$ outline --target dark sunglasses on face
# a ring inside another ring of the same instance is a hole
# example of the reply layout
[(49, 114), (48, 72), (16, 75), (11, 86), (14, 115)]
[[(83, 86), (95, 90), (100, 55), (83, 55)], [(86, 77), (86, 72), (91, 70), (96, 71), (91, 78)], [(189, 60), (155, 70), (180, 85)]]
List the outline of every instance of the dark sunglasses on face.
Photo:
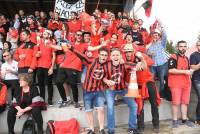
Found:
[(6, 57), (10, 55), (8, 55), (3, 55), (3, 57)]

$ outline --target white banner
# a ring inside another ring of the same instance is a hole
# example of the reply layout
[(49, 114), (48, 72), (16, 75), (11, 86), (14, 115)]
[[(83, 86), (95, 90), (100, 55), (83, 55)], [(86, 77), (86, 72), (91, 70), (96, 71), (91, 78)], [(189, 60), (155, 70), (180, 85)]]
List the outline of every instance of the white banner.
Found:
[(80, 0), (74, 4), (69, 4), (63, 0), (56, 0), (55, 3), (55, 12), (58, 12), (60, 17), (60, 18), (69, 19), (71, 18), (71, 12), (75, 12), (79, 14), (80, 13), (84, 11), (85, 11), (85, 0)]

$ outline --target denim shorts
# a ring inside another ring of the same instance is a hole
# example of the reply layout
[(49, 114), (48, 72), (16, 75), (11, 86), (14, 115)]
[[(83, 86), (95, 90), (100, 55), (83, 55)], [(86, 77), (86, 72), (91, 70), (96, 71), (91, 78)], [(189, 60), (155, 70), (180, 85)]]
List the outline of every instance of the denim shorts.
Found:
[(83, 95), (84, 103), (85, 111), (87, 112), (92, 111), (95, 106), (97, 108), (104, 107), (105, 100), (104, 93), (103, 91), (96, 91), (94, 92), (84, 92)]

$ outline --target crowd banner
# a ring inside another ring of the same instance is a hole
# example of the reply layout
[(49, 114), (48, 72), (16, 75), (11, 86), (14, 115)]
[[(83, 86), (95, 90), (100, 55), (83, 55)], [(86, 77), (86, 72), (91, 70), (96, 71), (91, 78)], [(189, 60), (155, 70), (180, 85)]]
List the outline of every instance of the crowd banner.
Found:
[(74, 4), (70, 4), (66, 2), (63, 0), (56, 0), (55, 3), (55, 7), (54, 12), (60, 13), (59, 14), (60, 18), (69, 19), (71, 18), (71, 13), (74, 12), (78, 13), (78, 14), (84, 11), (85, 11), (85, 0), (80, 0)]

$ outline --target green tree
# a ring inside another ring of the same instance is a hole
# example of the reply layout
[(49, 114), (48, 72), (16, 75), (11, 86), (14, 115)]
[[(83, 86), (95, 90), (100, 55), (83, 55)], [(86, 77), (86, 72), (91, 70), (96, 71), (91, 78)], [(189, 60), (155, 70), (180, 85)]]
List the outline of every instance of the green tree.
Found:
[(176, 52), (176, 50), (174, 46), (173, 47), (173, 43), (170, 39), (170, 41), (167, 41), (166, 50), (167, 52), (171, 54)]

